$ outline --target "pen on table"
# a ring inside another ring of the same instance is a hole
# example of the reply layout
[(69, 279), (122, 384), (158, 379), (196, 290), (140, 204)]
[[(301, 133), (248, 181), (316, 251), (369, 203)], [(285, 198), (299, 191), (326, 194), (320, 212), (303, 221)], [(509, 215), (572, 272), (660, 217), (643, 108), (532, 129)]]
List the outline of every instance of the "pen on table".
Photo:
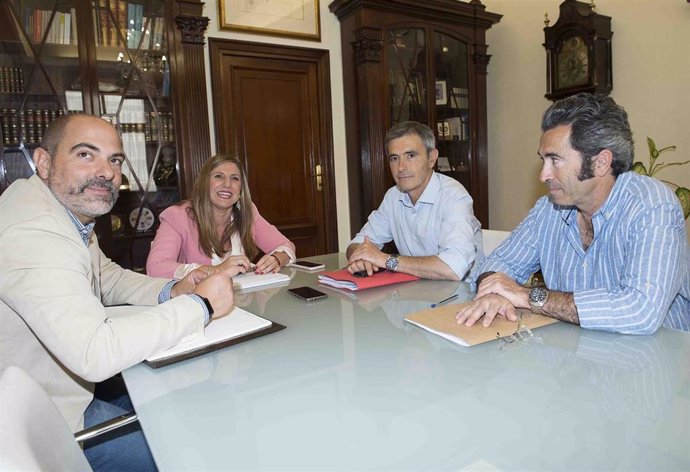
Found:
[(431, 308), (434, 308), (442, 304), (454, 299), (458, 297), (458, 294), (455, 294), (442, 300), (436, 303), (431, 304)]

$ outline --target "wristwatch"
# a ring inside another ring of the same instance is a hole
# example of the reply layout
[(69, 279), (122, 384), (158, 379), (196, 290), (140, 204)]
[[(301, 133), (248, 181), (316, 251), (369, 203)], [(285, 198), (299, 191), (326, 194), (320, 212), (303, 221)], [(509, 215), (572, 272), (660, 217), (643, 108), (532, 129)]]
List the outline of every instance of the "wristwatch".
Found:
[(545, 288), (541, 287), (535, 287), (530, 289), (529, 294), (529, 300), (530, 306), (533, 310), (533, 312), (535, 308), (538, 313), (548, 300), (548, 292)]
[(395, 255), (389, 255), (386, 261), (386, 269), (390, 271), (395, 272), (398, 270), (398, 263), (399, 265), (398, 257)]
[(197, 295), (205, 305), (208, 311), (209, 316), (206, 325), (211, 321), (212, 316), (214, 312), (213, 308), (210, 302), (207, 298), (197, 294)]

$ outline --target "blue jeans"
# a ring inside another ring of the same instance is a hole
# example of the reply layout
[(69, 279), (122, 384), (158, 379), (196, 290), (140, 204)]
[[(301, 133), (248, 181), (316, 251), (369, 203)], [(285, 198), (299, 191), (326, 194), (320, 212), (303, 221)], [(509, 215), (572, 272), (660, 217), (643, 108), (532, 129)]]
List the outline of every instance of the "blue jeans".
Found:
[[(124, 471), (133, 472), (155, 472), (157, 469), (139, 424), (134, 423), (86, 442), (84, 446), (84, 453), (94, 472)], [(84, 427), (87, 428), (124, 414), (133, 412), (134, 410), (126, 390), (125, 392), (107, 401), (98, 398), (94, 399), (85, 412), (84, 419)]]

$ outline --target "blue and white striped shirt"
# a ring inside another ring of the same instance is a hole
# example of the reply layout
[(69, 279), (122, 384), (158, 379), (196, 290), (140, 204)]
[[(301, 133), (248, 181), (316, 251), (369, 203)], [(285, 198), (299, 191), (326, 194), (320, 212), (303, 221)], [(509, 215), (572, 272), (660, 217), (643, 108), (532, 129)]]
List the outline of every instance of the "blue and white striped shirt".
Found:
[(661, 325), (690, 331), (690, 256), (682, 211), (676, 197), (669, 188), (657, 180), (627, 171), (618, 177), (610, 194), (602, 206), (593, 216), (594, 238), (588, 250), (584, 251), (577, 222), (577, 208), (553, 205), (546, 197), (540, 198), (527, 217), (491, 255), (480, 268), (479, 274), (489, 271), (504, 272), (519, 283), (524, 283), (532, 273), (541, 270), (547, 287), (552, 290), (573, 293), (581, 327), (634, 334), (654, 333)]

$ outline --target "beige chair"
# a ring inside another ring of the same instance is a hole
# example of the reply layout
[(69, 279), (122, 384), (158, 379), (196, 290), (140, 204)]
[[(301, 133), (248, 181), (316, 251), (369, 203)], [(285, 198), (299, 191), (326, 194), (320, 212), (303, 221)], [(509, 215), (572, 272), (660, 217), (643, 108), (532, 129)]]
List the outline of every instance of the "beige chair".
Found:
[(482, 234), (483, 248), (485, 256), (489, 256), (510, 234), (510, 232), (506, 231), (490, 230), (486, 229), (482, 229)]
[(78, 443), (137, 420), (136, 415), (126, 415), (93, 427), (73, 435), (70, 429), (55, 405), (40, 385), (19, 367), (9, 366), (0, 377), (0, 471), (42, 471), (47, 470), (92, 471)]

